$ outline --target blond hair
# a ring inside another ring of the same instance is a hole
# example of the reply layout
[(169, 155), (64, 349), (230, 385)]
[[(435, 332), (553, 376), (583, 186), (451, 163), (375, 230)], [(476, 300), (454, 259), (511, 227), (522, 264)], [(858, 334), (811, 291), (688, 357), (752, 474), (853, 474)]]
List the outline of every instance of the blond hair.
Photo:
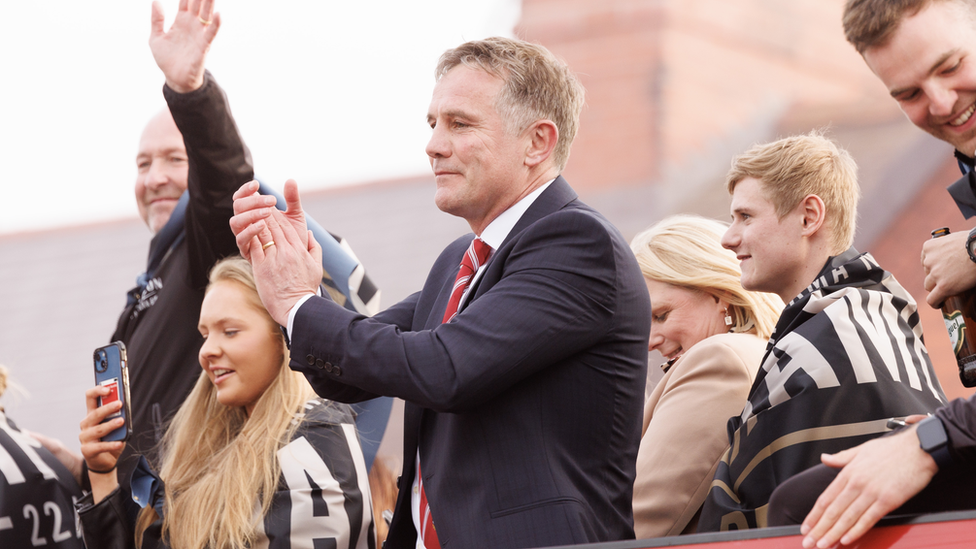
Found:
[(898, 28), (902, 20), (915, 15), (934, 2), (953, 2), (964, 7), (971, 20), (976, 21), (976, 3), (971, 0), (848, 0), (845, 6), (843, 16), (843, 26), (846, 39), (863, 55), (868, 49), (885, 45)]
[[(219, 261), (211, 271), (207, 292), (218, 283), (237, 284), (244, 288), (248, 304), (264, 314), (281, 350), (280, 370), (277, 376), (257, 401), (249, 418), (243, 407), (227, 407), (218, 402), (214, 386), (205, 373), (201, 374), (190, 395), (179, 409), (162, 441), (160, 477), (164, 480), (166, 511), (162, 527), (163, 538), (170, 547), (191, 548), (247, 547), (254, 541), (257, 523), (268, 511), (281, 474), (276, 452), (289, 442), (300, 424), (295, 420), (303, 405), (314, 393), (303, 375), (288, 368), (289, 358), (283, 335), (260, 302), (249, 262), (239, 257)], [(157, 517), (151, 506), (147, 506), (140, 514), (136, 529), (136, 545), (141, 546), (143, 532)]]
[(643, 274), (648, 279), (704, 293), (729, 302), (728, 314), (733, 318), (732, 332), (751, 333), (765, 339), (769, 338), (784, 306), (782, 300), (774, 294), (744, 290), (740, 282), (741, 274), (738, 260), (733, 252), (722, 247), (721, 239), (728, 226), (721, 222), (693, 215), (676, 215), (663, 219), (633, 238), (631, 246)]
[(857, 166), (850, 154), (820, 133), (815, 131), (808, 134), (788, 137), (770, 143), (756, 145), (734, 159), (726, 178), (728, 193), (733, 194), (736, 185), (742, 180), (750, 177), (759, 181), (762, 196), (772, 203), (780, 220), (797, 207), (804, 198), (812, 194), (818, 196), (825, 204), (825, 223), (832, 255), (839, 254), (852, 245), (856, 226), (857, 206), (861, 194), (857, 180)]
[(535, 122), (544, 119), (551, 120), (558, 128), (558, 138), (553, 155), (554, 162), (560, 171), (564, 169), (570, 154), (570, 149), (578, 129), (580, 112), (584, 103), (585, 92), (580, 82), (567, 66), (544, 47), (524, 41), (500, 37), (493, 37), (488, 39), (468, 42), (442, 53), (434, 75), (438, 81), (451, 70), (459, 65), (480, 69), (504, 81), (505, 85), (496, 102), (496, 107), (511, 133), (519, 134)]

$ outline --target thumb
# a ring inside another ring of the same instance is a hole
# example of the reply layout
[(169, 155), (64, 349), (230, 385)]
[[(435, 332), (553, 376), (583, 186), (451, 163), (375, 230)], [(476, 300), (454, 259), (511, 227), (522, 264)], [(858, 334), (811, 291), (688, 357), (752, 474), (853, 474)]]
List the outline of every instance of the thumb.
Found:
[(296, 181), (292, 179), (286, 181), (283, 191), (286, 204), (286, 213), (291, 217), (295, 217), (303, 215), (302, 207)]
[(164, 14), (163, 9), (158, 0), (154, 0), (152, 3), (151, 14), (151, 33), (150, 38), (154, 38), (164, 33)]
[(917, 423), (926, 418), (930, 416), (922, 414), (914, 414), (906, 417), (905, 420), (906, 424), (910, 424), (909, 425)]

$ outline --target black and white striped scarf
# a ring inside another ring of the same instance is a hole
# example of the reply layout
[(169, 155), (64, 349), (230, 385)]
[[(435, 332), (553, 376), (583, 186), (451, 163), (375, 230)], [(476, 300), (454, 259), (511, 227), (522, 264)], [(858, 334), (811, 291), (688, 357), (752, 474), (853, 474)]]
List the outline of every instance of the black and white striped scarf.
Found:
[(766, 506), (773, 489), (789, 477), (819, 463), (821, 454), (838, 452), (884, 433), (888, 418), (931, 412), (947, 403), (924, 346), (922, 328), (914, 298), (868, 254), (860, 254), (853, 248), (829, 260), (814, 282), (787, 305), (776, 326), (742, 414), (729, 420), (730, 447), (717, 470), (699, 524), (699, 531), (731, 530), (766, 526)]

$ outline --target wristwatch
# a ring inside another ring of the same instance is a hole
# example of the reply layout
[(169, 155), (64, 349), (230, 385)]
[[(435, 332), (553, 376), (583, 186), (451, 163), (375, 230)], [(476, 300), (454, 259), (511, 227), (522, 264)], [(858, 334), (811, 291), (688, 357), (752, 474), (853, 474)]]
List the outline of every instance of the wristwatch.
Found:
[(969, 233), (966, 244), (967, 251), (971, 260), (976, 264), (976, 228), (973, 228)]
[(940, 470), (952, 464), (952, 458), (948, 449), (949, 443), (947, 434), (944, 426), (941, 420), (937, 417), (932, 416), (925, 419), (917, 424), (916, 433), (920, 443), (920, 447), (932, 456)]

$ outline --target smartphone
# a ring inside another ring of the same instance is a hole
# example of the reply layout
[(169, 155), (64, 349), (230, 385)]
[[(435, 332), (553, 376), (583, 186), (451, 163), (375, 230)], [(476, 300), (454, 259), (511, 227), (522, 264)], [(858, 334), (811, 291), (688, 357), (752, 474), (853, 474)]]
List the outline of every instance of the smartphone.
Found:
[(125, 347), (121, 340), (95, 350), (93, 356), (95, 379), (96, 384), (110, 388), (110, 394), (99, 398), (98, 407), (120, 400), (123, 407), (117, 412), (107, 417), (103, 422), (109, 421), (120, 416), (124, 418), (124, 425), (114, 430), (100, 440), (105, 441), (127, 441), (131, 430), (131, 415), (128, 372)]

